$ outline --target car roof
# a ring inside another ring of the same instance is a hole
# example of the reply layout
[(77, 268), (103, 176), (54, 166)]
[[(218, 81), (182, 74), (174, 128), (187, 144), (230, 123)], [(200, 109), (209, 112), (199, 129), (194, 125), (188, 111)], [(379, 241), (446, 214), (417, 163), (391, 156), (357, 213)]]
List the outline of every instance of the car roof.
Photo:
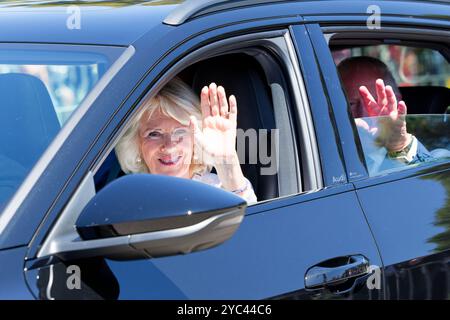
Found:
[[(360, 5), (357, 10), (355, 4), (367, 3), (389, 5), (396, 12), (410, 17), (415, 15), (401, 11), (412, 11), (420, 13), (428, 8), (429, 16), (442, 14), (441, 20), (449, 19), (448, 6), (443, 6), (444, 1), (428, 1), (422, 0), (408, 1), (408, 7), (405, 0), (393, 1), (374, 0), (370, 1), (360, 0), (335, 1), (325, 0), (300, 0), (296, 1), (264, 0), (237, 0), (233, 1), (213, 0), (156, 0), (148, 1), (130, 0), (108, 1), (103, 0), (73, 1), (29, 1), (5, 0), (0, 2), (0, 42), (76, 43), (106, 45), (121, 45), (126, 46), (131, 44), (144, 34), (158, 27), (175, 27), (195, 18), (229, 10), (273, 3), (289, 6), (294, 3), (296, 14), (305, 15), (325, 15), (362, 14)], [(74, 23), (78, 15), (79, 19), (79, 26)], [(268, 10), (267, 16), (277, 14)]]
[[(134, 0), (104, 1), (100, 0), (80, 1), (7, 1), (0, 2), (0, 42), (35, 42), (58, 43), (76, 43), (110, 45), (128, 45), (132, 43), (145, 33), (154, 27), (161, 24), (164, 19), (182, 0), (174, 0), (142, 1)], [(80, 24), (75, 23), (78, 15)]]

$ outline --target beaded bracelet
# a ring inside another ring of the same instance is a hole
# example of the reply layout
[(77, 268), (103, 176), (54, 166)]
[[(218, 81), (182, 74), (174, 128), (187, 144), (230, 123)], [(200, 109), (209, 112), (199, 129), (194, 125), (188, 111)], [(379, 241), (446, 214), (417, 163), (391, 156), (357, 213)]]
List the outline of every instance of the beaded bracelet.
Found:
[(246, 182), (244, 187), (239, 189), (234, 190), (231, 192), (240, 194), (248, 190), (250, 186), (250, 184), (249, 180), (245, 179)]

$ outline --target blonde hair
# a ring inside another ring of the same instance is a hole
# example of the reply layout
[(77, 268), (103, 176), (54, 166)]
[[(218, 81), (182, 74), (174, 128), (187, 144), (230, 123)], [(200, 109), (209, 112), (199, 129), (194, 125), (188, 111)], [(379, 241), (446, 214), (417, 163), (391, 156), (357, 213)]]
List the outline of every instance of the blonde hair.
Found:
[[(154, 96), (143, 102), (142, 108), (132, 120), (130, 126), (125, 133), (120, 139), (115, 148), (115, 152), (122, 170), (126, 173), (150, 173), (140, 154), (138, 139), (138, 132), (140, 120), (145, 113), (149, 119), (157, 110), (162, 114), (172, 118), (184, 125), (188, 126), (190, 121), (189, 116), (195, 116), (201, 128), (201, 116), (200, 103), (199, 99), (189, 86), (176, 76), (168, 83)], [(192, 172), (201, 174), (210, 169), (205, 164), (192, 163), (191, 168)]]

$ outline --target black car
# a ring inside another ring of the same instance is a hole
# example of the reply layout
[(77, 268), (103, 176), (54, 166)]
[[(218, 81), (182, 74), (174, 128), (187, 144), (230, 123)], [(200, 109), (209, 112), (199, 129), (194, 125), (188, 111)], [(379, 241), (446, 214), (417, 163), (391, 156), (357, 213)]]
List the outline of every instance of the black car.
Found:
[[(450, 150), (450, 5), (444, 1), (254, 1), (91, 1), (1, 1), (0, 15), (0, 299), (446, 299), (450, 298), (450, 159), (446, 151)], [(259, 202), (251, 205), (227, 191), (186, 179), (147, 174), (124, 175), (113, 149), (146, 98), (155, 94), (176, 75), (197, 92), (212, 81), (222, 85), (239, 100), (238, 128), (259, 133), (246, 136), (241, 169), (253, 186)], [(372, 56), (386, 63), (396, 80), (408, 110), (406, 118), (408, 129), (429, 150), (437, 150), (432, 160), (406, 164), (373, 172), (366, 158), (364, 141), (352, 116), (337, 66), (344, 59), (357, 56)], [(256, 161), (248, 154), (258, 149)], [(275, 166), (275, 173), (263, 174)]]

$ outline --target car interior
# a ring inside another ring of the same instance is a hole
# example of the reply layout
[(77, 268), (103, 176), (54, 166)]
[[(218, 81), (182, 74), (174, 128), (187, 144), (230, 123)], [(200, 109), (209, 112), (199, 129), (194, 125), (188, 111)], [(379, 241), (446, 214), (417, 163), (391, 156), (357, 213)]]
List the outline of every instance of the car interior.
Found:
[[(273, 111), (272, 98), (261, 66), (252, 58), (244, 54), (231, 54), (208, 59), (197, 64), (183, 71), (180, 76), (186, 83), (190, 84), (194, 92), (200, 92), (203, 86), (207, 86), (212, 82), (224, 87), (228, 96), (235, 95), (238, 102), (238, 119), (237, 127), (244, 130), (251, 129), (257, 130), (264, 129), (270, 130), (275, 128), (275, 120)], [(277, 175), (260, 175), (260, 168), (264, 166), (258, 158), (256, 164), (249, 163), (249, 154), (250, 146), (246, 142), (245, 149), (246, 158), (241, 160), (241, 167), (244, 174), (252, 183), (256, 194), (258, 198), (264, 200), (278, 197)], [(270, 153), (271, 142), (268, 141), (267, 147)], [(258, 148), (260, 143), (258, 134)]]
[(412, 87), (399, 87), (400, 91), (405, 102), (408, 107), (408, 114), (439, 114), (450, 113), (450, 109), (448, 108), (450, 105), (450, 89), (445, 87), (435, 86), (416, 86)]
[(0, 110), (0, 126), (5, 134), (0, 137), (1, 152), (0, 157), (0, 168), (3, 172), (0, 188), (0, 210), (6, 205), (7, 199), (14, 193), (29, 171), (59, 131), (60, 125), (49, 93), (44, 83), (38, 78), (29, 74), (13, 73), (0, 74), (0, 92), (2, 99), (2, 106)]
[[(435, 45), (431, 43), (427, 44), (407, 41), (397, 40), (386, 41), (377, 39), (368, 39), (370, 40), (344, 38), (343, 36), (334, 40), (330, 40), (330, 47), (337, 65), (344, 59), (350, 56), (358, 56), (366, 54), (388, 62), (392, 52), (385, 58), (377, 47), (391, 45), (399, 49), (403, 47), (409, 47), (415, 50), (424, 52), (428, 55), (424, 61), (422, 56), (422, 63), (420, 74), (427, 75), (439, 76), (439, 81), (435, 80), (431, 81), (431, 77), (421, 77), (429, 79), (427, 81), (423, 80), (412, 83), (399, 84), (399, 88), (402, 98), (407, 106), (407, 114), (410, 115), (408, 123), (408, 132), (414, 134), (428, 150), (433, 150), (434, 157), (439, 158), (448, 158), (450, 147), (447, 137), (450, 128), (446, 122), (447, 114), (450, 114), (450, 89), (446, 75), (445, 66), (441, 64), (447, 64), (447, 69), (450, 59), (450, 53), (447, 47)], [(440, 55), (440, 64), (432, 63), (431, 56), (435, 57)], [(393, 70), (391, 65), (390, 70), (395, 77), (395, 72), (400, 73), (400, 63), (397, 70)], [(402, 61), (407, 67), (408, 62)], [(417, 63), (420, 63), (417, 57)]]
[[(251, 129), (257, 130), (265, 129), (269, 132), (276, 127), (271, 90), (262, 68), (256, 59), (244, 53), (234, 53), (213, 57), (196, 63), (184, 69), (178, 76), (192, 88), (195, 92), (199, 93), (202, 87), (213, 82), (224, 87), (228, 96), (235, 95), (238, 102), (238, 112), (237, 127), (244, 130)], [(268, 166), (258, 158), (256, 163), (249, 163), (249, 155), (250, 147), (247, 141), (245, 147), (245, 159), (240, 159), (242, 169), (245, 177), (249, 179), (252, 184), (259, 202), (260, 201), (279, 197), (278, 178), (277, 174), (269, 175), (260, 175), (260, 169)], [(96, 187), (97, 191), (113, 180), (123, 175), (114, 152), (112, 151), (95, 175)], [(267, 146), (268, 154), (272, 152), (271, 147), (270, 134), (268, 134)], [(258, 150), (260, 146), (260, 136), (258, 135)]]
[[(10, 134), (0, 136), (0, 144), (4, 148), (1, 154), (13, 160), (26, 168), (31, 168), (61, 128), (51, 99), (48, 91), (44, 83), (38, 78), (32, 75), (17, 73), (8, 73), (0, 75), (0, 93), (2, 97), (2, 108), (0, 108), (0, 122), (3, 131)], [(20, 121), (11, 121), (11, 119), (23, 119)], [(22, 151), (27, 149), (27, 153)], [(15, 143), (7, 143), (13, 141)]]

